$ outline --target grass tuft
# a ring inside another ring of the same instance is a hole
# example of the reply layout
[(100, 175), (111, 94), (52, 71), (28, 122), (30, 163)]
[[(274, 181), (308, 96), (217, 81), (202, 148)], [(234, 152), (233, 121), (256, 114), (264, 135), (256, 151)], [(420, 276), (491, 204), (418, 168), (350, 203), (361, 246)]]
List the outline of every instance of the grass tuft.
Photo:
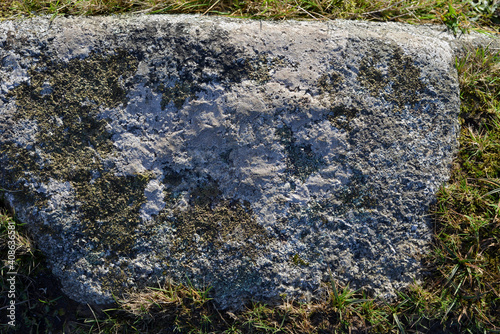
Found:
[(460, 141), (461, 146), (449, 186), (442, 188), (438, 196), (438, 203), (436, 211), (436, 247), (432, 259), (434, 268), (437, 272), (434, 285), (441, 286), (441, 299), (448, 300), (445, 316), (456, 319), (458, 323), (466, 327), (498, 329), (500, 325), (500, 296), (498, 292), (500, 288), (500, 227), (499, 210), (500, 198), (498, 178), (500, 177), (500, 101), (500, 55), (487, 49), (471, 50), (463, 59), (457, 60), (457, 69), (459, 73), (462, 104), (460, 119), (462, 127)]
[(453, 0), (449, 1), (441, 0), (408, 0), (404, 1), (382, 0), (265, 0), (261, 1), (249, 0), (3, 0), (0, 6), (0, 19), (43, 14), (56, 15), (103, 15), (133, 13), (160, 14), (188, 14), (221, 15), (234, 17), (271, 20), (294, 19), (305, 19), (324, 20), (341, 18), (345, 19), (406, 22), (415, 24), (432, 23), (445, 23), (454, 34), (466, 32), (470, 29), (485, 29), (495, 32), (499, 31), (498, 26), (500, 22), (500, 9), (498, 3), (494, 0), (483, 0), (467, 1)]

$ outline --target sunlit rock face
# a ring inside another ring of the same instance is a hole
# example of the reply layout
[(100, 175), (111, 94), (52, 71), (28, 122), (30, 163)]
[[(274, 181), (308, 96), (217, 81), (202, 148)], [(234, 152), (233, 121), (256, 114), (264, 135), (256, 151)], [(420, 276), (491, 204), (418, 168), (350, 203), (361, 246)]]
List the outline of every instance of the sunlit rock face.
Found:
[(457, 145), (459, 97), (452, 47), (431, 28), (346, 22), (259, 22), (185, 16), (142, 16), (138, 17), (76, 18), (49, 18), (0, 22), (0, 184), (5, 200), (28, 227), (70, 297), (82, 302), (106, 303), (133, 290), (167, 281), (212, 287), (211, 293), (220, 308), (239, 308), (250, 299), (272, 303), (284, 295), (305, 301), (321, 294), (321, 283), (333, 279), (389, 299), (396, 291), (421, 277), (420, 257), (430, 248), (429, 208), (439, 187), (448, 179), (450, 164)]

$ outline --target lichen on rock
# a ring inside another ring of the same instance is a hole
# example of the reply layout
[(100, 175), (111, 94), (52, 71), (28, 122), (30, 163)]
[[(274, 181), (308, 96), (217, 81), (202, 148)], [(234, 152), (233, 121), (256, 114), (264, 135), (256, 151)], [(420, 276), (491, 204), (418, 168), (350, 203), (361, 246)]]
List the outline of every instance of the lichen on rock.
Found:
[[(88, 248), (107, 255), (100, 259), (106, 261), (121, 255), (129, 256), (135, 237), (133, 231), (138, 222), (137, 212), (144, 199), (145, 180), (135, 176), (117, 176), (103, 165), (103, 159), (112, 153), (113, 147), (106, 120), (98, 118), (99, 108), (112, 108), (127, 102), (122, 78), (134, 73), (137, 66), (137, 59), (119, 50), (110, 56), (92, 55), (85, 60), (73, 59), (66, 63), (47, 59), (29, 71), (30, 81), (21, 84), (8, 94), (14, 99), (17, 108), (12, 120), (19, 122), (32, 121), (38, 130), (27, 146), (20, 146), (15, 142), (16, 137), (6, 144), (5, 157), (16, 157), (23, 162), (12, 165), (5, 177), (14, 181), (12, 185), (19, 185), (24, 191), (14, 193), (14, 198), (25, 202), (35, 200), (29, 204), (42, 208), (47, 204), (47, 192), (43, 190), (44, 184), (52, 182), (68, 182), (74, 194), (75, 203), (82, 228), (78, 233)], [(60, 232), (60, 227), (50, 226), (52, 233)], [(29, 184), (31, 178), (37, 180), (35, 186)], [(76, 237), (69, 237), (67, 241), (75, 241)]]
[[(0, 44), (10, 46), (0, 50), (0, 79), (0, 188), (13, 190), (4, 197), (31, 231), (69, 296), (85, 303), (109, 303), (116, 296), (167, 280), (212, 286), (212, 296), (220, 308), (241, 308), (249, 299), (273, 303), (283, 295), (306, 300), (318, 292), (329, 271), (339, 281), (386, 298), (394, 297), (397, 289), (420, 277), (421, 265), (414, 259), (428, 248), (431, 231), (426, 213), (439, 186), (448, 179), (450, 161), (456, 148), (458, 92), (449, 45), (435, 37), (407, 39), (391, 31), (382, 37), (365, 27), (326, 29), (322, 23), (293, 22), (287, 25), (183, 16), (156, 16), (144, 18), (56, 18), (48, 31), (41, 33), (37, 27), (50, 24), (46, 19), (15, 23), (17, 30), (1, 22)], [(72, 30), (90, 24), (94, 27), (76, 40)]]
[(424, 93), (425, 86), (421, 80), (421, 75), (420, 70), (414, 63), (413, 59), (409, 56), (404, 54), (400, 47), (396, 46), (383, 46), (369, 53), (362, 59), (359, 70), (360, 82), (367, 88), (371, 95), (383, 97), (386, 101), (395, 104), (399, 109), (406, 105), (413, 107), (419, 102), (419, 96)]

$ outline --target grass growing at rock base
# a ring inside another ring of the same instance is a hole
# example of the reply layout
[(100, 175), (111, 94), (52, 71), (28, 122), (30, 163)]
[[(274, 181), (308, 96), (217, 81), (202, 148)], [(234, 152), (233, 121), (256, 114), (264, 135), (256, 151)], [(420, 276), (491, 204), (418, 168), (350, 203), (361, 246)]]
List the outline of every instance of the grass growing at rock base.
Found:
[[(308, 333), (500, 333), (500, 56), (497, 50), (472, 50), (455, 63), (459, 73), (462, 104), (460, 118), (461, 125), (460, 148), (449, 183), (441, 188), (433, 213), (435, 224), (434, 250), (423, 261), (431, 274), (422, 285), (413, 285), (404, 291), (400, 291), (398, 300), (390, 304), (366, 296), (363, 292), (340, 286), (334, 281), (329, 282), (324, 296), (307, 304), (289, 300), (284, 296), (281, 304), (273, 307), (258, 303), (248, 305), (246, 310), (236, 313), (216, 310), (209, 297), (208, 290), (198, 290), (190, 286), (168, 284), (138, 292), (106, 309), (78, 304), (65, 297), (23, 227), (16, 225), (17, 307), (18, 333)], [(238, 1), (216, 0), (207, 1), (119, 0), (8, 0), (0, 2), (0, 17), (11, 18), (38, 14), (69, 15), (105, 15), (133, 12), (156, 13), (201, 13), (260, 19), (326, 19), (340, 18), (421, 23), (444, 23), (457, 34), (475, 28), (499, 31), (499, 6), (495, 1), (376, 1), (354, 0)], [(7, 260), (7, 226), (13, 215), (3, 212), (0, 216), (0, 254), (2, 262)], [(4, 309), (7, 302), (6, 262), (4, 262), (0, 291), (1, 332), (7, 332)]]

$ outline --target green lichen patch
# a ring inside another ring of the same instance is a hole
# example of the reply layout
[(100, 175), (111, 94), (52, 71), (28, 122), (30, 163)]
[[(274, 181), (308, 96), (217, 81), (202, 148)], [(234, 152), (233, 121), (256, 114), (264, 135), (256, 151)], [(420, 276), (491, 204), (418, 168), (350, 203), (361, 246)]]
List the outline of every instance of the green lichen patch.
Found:
[(269, 71), (270, 69), (270, 64), (273, 60), (269, 61), (265, 56), (261, 55), (253, 59), (249, 59), (245, 61), (245, 68), (248, 74), (249, 79), (253, 80), (261, 84), (265, 83), (265, 82), (269, 81), (270, 77)]
[[(419, 100), (419, 95), (425, 91), (426, 87), (420, 79), (421, 71), (414, 63), (413, 59), (409, 56), (405, 55), (400, 47), (395, 46), (391, 47), (381, 47), (363, 58), (360, 65), (359, 78), (362, 85), (366, 87), (372, 96), (377, 97), (383, 97), (385, 100), (394, 104), (400, 109), (406, 105), (413, 107)], [(384, 65), (388, 66), (386, 70), (382, 69)]]
[(73, 59), (67, 63), (57, 62), (43, 62), (29, 71), (31, 82), (21, 84), (9, 93), (10, 98), (14, 96), (17, 108), (14, 121), (28, 120), (35, 122), (38, 129), (35, 136), (34, 144), (27, 147), (21, 147), (14, 142), (17, 138), (13, 137), (12, 141), (3, 144), (2, 151), (6, 160), (16, 161), (15, 165), (10, 163), (3, 181), (15, 186), (21, 178), (27, 177), (27, 173), (35, 176), (42, 182), (48, 182), (49, 178), (60, 180), (89, 179), (81, 174), (88, 174), (89, 170), (96, 169), (96, 158), (110, 154), (112, 147), (110, 136), (105, 129), (106, 122), (95, 118), (97, 105), (113, 107), (124, 101), (126, 93), (121, 86), (120, 77), (135, 71), (136, 61), (119, 51), (117, 55), (106, 57), (98, 54), (85, 60)]
[(279, 138), (281, 144), (284, 146), (286, 154), (286, 159), (287, 173), (292, 175), (303, 182), (313, 173), (317, 171), (324, 163), (323, 159), (312, 151), (310, 144), (297, 145), (291, 128), (287, 126), (284, 126), (276, 130), (276, 134)]
[[(99, 54), (92, 55), (85, 59), (72, 59), (68, 63), (51, 61), (47, 60), (29, 71), (30, 83), (25, 83), (16, 88), (13, 93), (16, 97), (19, 118), (47, 116), (63, 116), (72, 114), (69, 109), (73, 107), (80, 109), (82, 103), (86, 102), (95, 106), (99, 105), (114, 107), (121, 103), (125, 102), (126, 94), (120, 78), (132, 75), (137, 70), (137, 59), (123, 51), (118, 50), (115, 55), (106, 56)], [(32, 105), (33, 101), (36, 105), (34, 109)], [(45, 108), (37, 108), (40, 104)]]
[(271, 70), (274, 69), (281, 68), (289, 66), (293, 67), (297, 66), (291, 62), (284, 57), (268, 57), (262, 54), (261, 55), (245, 60), (244, 63), (245, 73), (247, 73), (249, 79), (255, 81), (260, 84), (263, 84), (267, 82), (271, 79)]
[(177, 82), (174, 86), (170, 87), (165, 87), (165, 85), (161, 84), (158, 86), (157, 91), (162, 94), (161, 104), (161, 109), (164, 110), (171, 101), (177, 109), (180, 109), (186, 101), (191, 98), (192, 99), (199, 90), (196, 86), (184, 81), (185, 82)]
[(127, 262), (122, 262), (120, 267), (116, 266), (108, 269), (109, 271), (104, 275), (99, 278), (101, 286), (103, 291), (109, 291), (112, 295), (117, 296), (123, 296), (124, 292), (124, 287), (130, 284), (131, 279), (135, 276), (135, 273), (127, 266)]
[(361, 63), (359, 74), (361, 78), (361, 82), (369, 91), (371, 95), (376, 97), (382, 92), (383, 92), (388, 82), (387, 78), (384, 75), (381, 70), (376, 67), (379, 63), (378, 55), (373, 51), (372, 55), (366, 56), (363, 59)]
[[(76, 191), (76, 197), (82, 219), (85, 237), (94, 242), (95, 251), (109, 250), (116, 254), (129, 252), (134, 242), (133, 230), (138, 223), (140, 207), (144, 201), (144, 191), (148, 178), (136, 176), (115, 176), (111, 166), (105, 169), (102, 163), (102, 159), (112, 154), (113, 146), (110, 133), (106, 130), (107, 121), (97, 117), (100, 107), (115, 107), (126, 102), (124, 80), (136, 71), (137, 61), (134, 57), (118, 50), (114, 55), (107, 55), (94, 54), (85, 59), (73, 59), (66, 63), (45, 60), (29, 71), (31, 82), (21, 84), (10, 93), (15, 99), (17, 110), (14, 120), (18, 122), (33, 122), (38, 129), (30, 145), (22, 147), (15, 142), (16, 138), (4, 145), (2, 155), (12, 161), (16, 160), (3, 179), (12, 185), (17, 184), (28, 178), (47, 184), (51, 180), (62, 182), (70, 182)], [(31, 191), (30, 199), (39, 207), (43, 207), (45, 202), (42, 194)]]
[[(30, 170), (43, 168), (43, 160), (38, 153), (33, 150), (29, 150), (22, 148), (11, 142), (6, 142), (0, 148), (0, 160), (4, 166), (2, 169), (0, 180), (0, 187), (7, 190), (19, 200), (23, 204), (29, 204), (36, 202), (42, 205), (46, 204), (47, 198), (44, 193), (34, 192), (29, 189), (24, 182), (29, 175)], [(14, 161), (17, 163), (12, 163)]]
[(258, 255), (257, 244), (265, 245), (269, 235), (264, 228), (257, 224), (251, 210), (236, 200), (223, 199), (215, 183), (212, 182), (197, 188), (192, 192), (191, 207), (184, 211), (177, 210), (174, 215), (173, 226), (176, 230), (175, 244), (171, 250), (173, 253), (196, 254), (200, 252), (216, 252), (224, 249), (224, 255), (229, 256), (238, 253), (250, 257)]
[(344, 76), (340, 73), (333, 70), (321, 76), (318, 81), (318, 87), (320, 94), (327, 94), (332, 95), (336, 94), (339, 90), (341, 86), (344, 81)]
[(86, 261), (92, 266), (95, 266), (104, 264), (105, 261), (104, 260), (105, 255), (104, 252), (89, 252), (85, 257)]
[(15, 97), (17, 109), (15, 120), (30, 120), (35, 121), (38, 129), (34, 145), (28, 149), (20, 148), (13, 144), (7, 154), (11, 157), (24, 155), (35, 158), (25, 158), (25, 164), (22, 171), (29, 171), (45, 182), (50, 178), (61, 180), (89, 181), (88, 171), (98, 169), (100, 157), (108, 156), (112, 149), (110, 134), (105, 130), (106, 121), (97, 119), (96, 115), (98, 106), (114, 107), (125, 101), (125, 92), (120, 81), (121, 76), (130, 75), (135, 71), (137, 61), (119, 51), (118, 54), (110, 56), (95, 55), (84, 60), (74, 59), (66, 63), (48, 62), (30, 70), (30, 83), (24, 83), (14, 89), (10, 94)]
[(330, 112), (327, 116), (327, 118), (336, 128), (341, 129), (348, 131), (352, 130), (351, 122), (357, 115), (357, 110), (353, 108), (349, 108), (342, 106), (336, 106), (332, 108)]
[(135, 241), (134, 230), (139, 223), (139, 211), (141, 206), (145, 201), (144, 190), (148, 182), (148, 177), (132, 176), (116, 176), (111, 173), (106, 173), (91, 182), (75, 183), (77, 197), (82, 203), (81, 207), (83, 231), (90, 241), (95, 244), (97, 250), (109, 250), (114, 255), (129, 255)]
[(296, 266), (308, 266), (309, 264), (308, 262), (301, 258), (299, 254), (295, 253), (291, 258), (292, 263)]
[(342, 203), (341, 210), (346, 212), (353, 209), (364, 209), (366, 210), (375, 208), (378, 204), (378, 200), (374, 193), (374, 191), (367, 180), (367, 176), (358, 170), (354, 170), (347, 186), (342, 189), (336, 196)]

